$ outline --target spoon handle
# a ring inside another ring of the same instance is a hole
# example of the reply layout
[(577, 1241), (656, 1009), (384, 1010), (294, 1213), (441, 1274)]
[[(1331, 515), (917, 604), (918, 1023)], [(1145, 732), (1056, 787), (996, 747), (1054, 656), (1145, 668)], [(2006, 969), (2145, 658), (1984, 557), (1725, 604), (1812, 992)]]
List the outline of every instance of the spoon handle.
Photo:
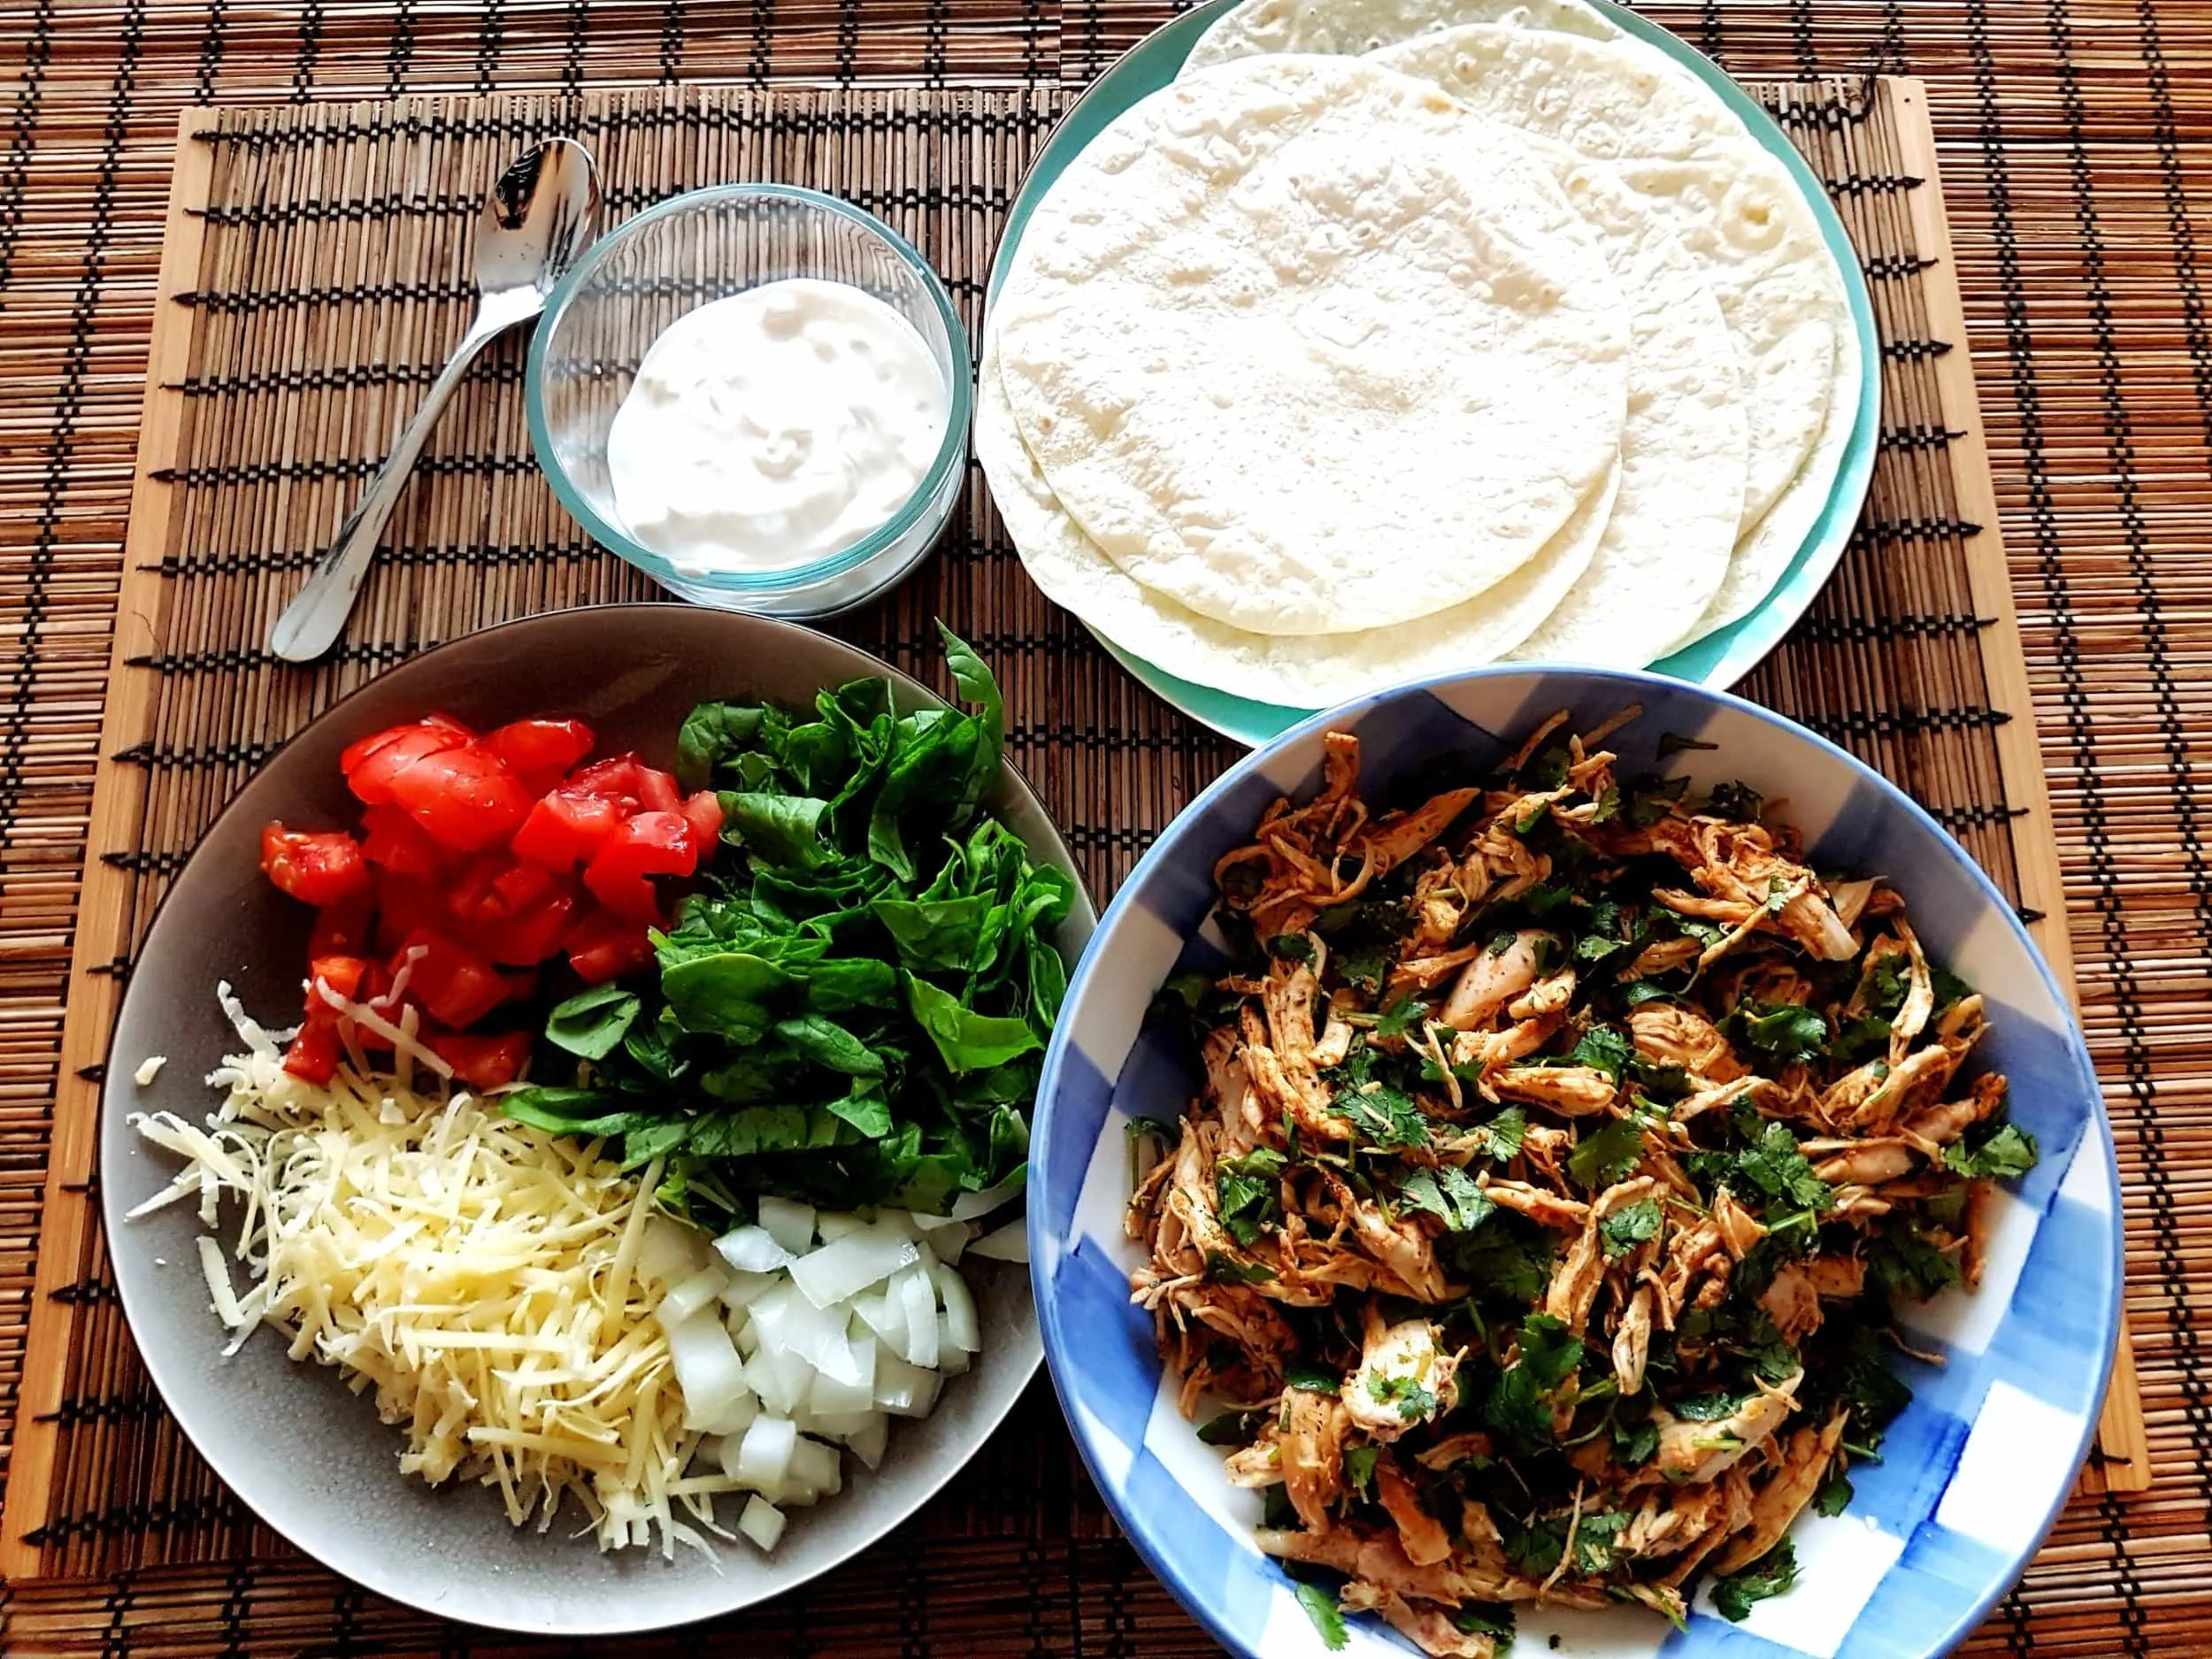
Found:
[(310, 663), (326, 652), (342, 632), (392, 510), (404, 488), (429, 432), (474, 357), (512, 319), (488, 321), (480, 312), (428, 390), (419, 410), (396, 441), (389, 454), (332, 543), (272, 629), (268, 648), (277, 657), (294, 663)]

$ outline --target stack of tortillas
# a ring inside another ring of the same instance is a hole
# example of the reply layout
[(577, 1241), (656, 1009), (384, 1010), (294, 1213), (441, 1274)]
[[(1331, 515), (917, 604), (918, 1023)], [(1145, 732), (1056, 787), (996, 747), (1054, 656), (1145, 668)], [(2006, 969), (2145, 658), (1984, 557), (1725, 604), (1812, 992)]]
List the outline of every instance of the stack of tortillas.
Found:
[(1577, 0), (1246, 0), (1202, 38), (1179, 81), (1126, 110), (1069, 165), (1037, 208), (988, 318), (975, 444), (1010, 533), (1039, 586), (1112, 642), (1179, 677), (1271, 704), (1314, 709), (1400, 680), (1507, 658), (1640, 666), (1752, 611), (1790, 564), (1826, 502), (1855, 417), (1863, 370), (1839, 273), (1791, 175), (1710, 88)]

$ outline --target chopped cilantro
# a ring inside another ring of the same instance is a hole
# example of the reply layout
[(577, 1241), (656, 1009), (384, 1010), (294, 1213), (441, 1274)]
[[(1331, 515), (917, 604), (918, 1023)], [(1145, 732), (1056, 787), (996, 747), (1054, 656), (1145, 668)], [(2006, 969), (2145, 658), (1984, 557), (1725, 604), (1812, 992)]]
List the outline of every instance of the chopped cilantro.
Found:
[(1337, 972), (1348, 984), (1372, 987), (1379, 983), (1391, 953), (1388, 946), (1342, 950), (1333, 958)]
[(1916, 1302), (1924, 1301), (1961, 1280), (1961, 1270), (1956, 1256), (1928, 1238), (1916, 1223), (1908, 1218), (1894, 1217), (1871, 1246), (1867, 1255), (1868, 1273), (1879, 1286), (1893, 1296)]
[(1662, 1211), (1655, 1198), (1647, 1197), (1606, 1217), (1600, 1225), (1600, 1233), (1604, 1257), (1609, 1261), (1616, 1260), (1632, 1251), (1637, 1245), (1656, 1237), (1662, 1225)]
[(1148, 1117), (1132, 1117), (1125, 1126), (1125, 1134), (1133, 1146), (1148, 1138), (1156, 1138), (1164, 1142), (1171, 1142), (1179, 1136), (1179, 1127), (1175, 1123)]
[(1348, 1448), (1343, 1455), (1343, 1466), (1345, 1477), (1349, 1485), (1364, 1498), (1371, 1495), (1370, 1487), (1379, 1455), (1379, 1448), (1372, 1444)]
[(1939, 1014), (1955, 1003), (1976, 993), (1969, 983), (1939, 964), (1931, 964), (1931, 987), (1933, 997), (1933, 1013)]
[(1832, 1517), (1844, 1512), (1855, 1494), (1853, 1486), (1846, 1472), (1839, 1466), (1832, 1466), (1816, 1494), (1813, 1505), (1816, 1514), (1824, 1517)]
[(1302, 933), (1277, 934), (1266, 941), (1266, 949), (1271, 956), (1298, 963), (1311, 963), (1314, 953), (1312, 941)]
[(1214, 1252), (1206, 1256), (1206, 1276), (1221, 1282), (1250, 1284), (1271, 1281), (1277, 1277), (1272, 1269), (1259, 1262), (1240, 1262), (1222, 1253)]
[(1494, 1213), (1495, 1204), (1459, 1166), (1442, 1165), (1433, 1171), (1419, 1169), (1401, 1182), (1400, 1195), (1406, 1207), (1439, 1217), (1450, 1233), (1470, 1232)]
[(1553, 1257), (1548, 1236), (1530, 1230), (1518, 1230), (1502, 1214), (1471, 1233), (1449, 1235), (1440, 1244), (1455, 1274), (1502, 1302), (1524, 1306), (1540, 1298), (1553, 1271)]
[(1536, 752), (1514, 775), (1531, 789), (1540, 791), (1557, 788), (1564, 783), (1572, 763), (1571, 752), (1565, 743), (1551, 743)]
[(1372, 1084), (1338, 1092), (1327, 1110), (1334, 1116), (1348, 1119), (1374, 1145), (1387, 1149), (1426, 1145), (1430, 1138), (1428, 1119), (1416, 1098), (1386, 1085)]
[(1286, 1163), (1283, 1154), (1262, 1146), (1240, 1157), (1220, 1159), (1215, 1169), (1219, 1219), (1240, 1245), (1249, 1248), (1279, 1216), (1279, 1177)]
[(1335, 1595), (1320, 1585), (1302, 1582), (1295, 1586), (1296, 1599), (1313, 1624), (1325, 1647), (1333, 1652), (1341, 1650), (1348, 1645), (1348, 1632)]
[(1850, 1064), (1858, 1064), (1886, 1050), (1893, 1031), (1890, 1020), (1878, 1015), (1867, 1015), (1854, 1021), (1839, 1031), (1829, 1044), (1829, 1053), (1832, 1058)]
[(1959, 1175), (1978, 1179), (2016, 1179), (2027, 1173), (2038, 1162), (2038, 1148), (2034, 1137), (2012, 1124), (2003, 1123), (1975, 1146), (1964, 1139), (1944, 1148), (1944, 1166)]
[(1563, 1382), (1573, 1376), (1583, 1356), (1584, 1343), (1571, 1334), (1564, 1322), (1547, 1314), (1532, 1314), (1519, 1327), (1517, 1358), (1497, 1375), (1485, 1404), (1485, 1417), (1494, 1429), (1521, 1445), (1533, 1447), (1552, 1443), (1552, 1396)]
[(1404, 1375), (1375, 1373), (1369, 1376), (1367, 1384), (1370, 1395), (1379, 1403), (1395, 1404), (1401, 1417), (1409, 1422), (1417, 1420), (1437, 1409), (1437, 1396), (1417, 1378)]
[(1518, 933), (1513, 930), (1505, 930), (1498, 933), (1491, 940), (1486, 948), (1487, 954), (1494, 957), (1502, 957), (1509, 952), (1517, 942)]
[(1266, 1486), (1262, 1491), (1262, 1525), (1270, 1529), (1285, 1530), (1302, 1528), (1303, 1523), (1290, 1500), (1285, 1486), (1278, 1484)]
[(1716, 786), (1706, 802), (1706, 812), (1718, 817), (1747, 823), (1757, 823), (1763, 807), (1763, 795), (1741, 782), (1731, 780)]
[(1585, 1188), (1594, 1192), (1619, 1181), (1641, 1156), (1643, 1147), (1641, 1133), (1635, 1122), (1627, 1118), (1609, 1119), (1602, 1126), (1583, 1137), (1568, 1156), (1568, 1173)]
[(1634, 827), (1647, 827), (1670, 816), (1672, 809), (1686, 795), (1688, 783), (1686, 776), (1667, 779), (1644, 779), (1632, 784), (1628, 792), (1627, 820)]
[(1377, 1038), (1402, 1037), (1419, 1027), (1429, 1013), (1427, 1004), (1407, 994), (1396, 999), (1379, 1015), (1373, 1029)]
[(1717, 750), (1719, 744), (1668, 732), (1662, 733), (1657, 745), (1657, 754), (1662, 759), (1682, 752), (1694, 750)]
[(1617, 819), (1620, 810), (1621, 793), (1617, 786), (1608, 783), (1594, 798), (1595, 810), (1588, 821), (1594, 826), (1602, 825)]
[(1196, 1430), (1196, 1438), (1202, 1443), (1211, 1446), (1243, 1446), (1250, 1443), (1267, 1419), (1268, 1413), (1249, 1411), (1227, 1411), (1216, 1416)]
[(1517, 901), (1532, 918), (1546, 918), (1575, 902), (1576, 895), (1572, 887), (1563, 883), (1540, 881), (1524, 891)]
[(1793, 1545), (1786, 1539), (1767, 1554), (1736, 1573), (1715, 1579), (1711, 1598), (1716, 1610), (1732, 1622), (1741, 1622), (1755, 1602), (1787, 1593), (1795, 1584), (1797, 1568)]
[(1624, 1033), (1608, 1026), (1596, 1025), (1585, 1032), (1567, 1057), (1568, 1064), (1594, 1068), (1617, 1081), (1634, 1052), (1632, 1042)]
[(1624, 1005), (1632, 1010), (1647, 1002), (1673, 996), (1677, 994), (1648, 979), (1640, 979), (1632, 982), (1624, 987), (1622, 994)]
[(1527, 1125), (1525, 1110), (1519, 1106), (1508, 1106), (1486, 1124), (1476, 1127), (1471, 1133), (1479, 1139), (1483, 1155), (1496, 1161), (1509, 1161), (1520, 1154)]
[(1550, 801), (1540, 801), (1517, 816), (1512, 826), (1515, 833), (1525, 837), (1549, 817), (1552, 804)]
[(1832, 1202), (1832, 1189), (1816, 1175), (1793, 1133), (1784, 1124), (1770, 1122), (1755, 1146), (1738, 1156), (1732, 1185), (1794, 1209), (1818, 1214)]
[(1461, 1605), (1450, 1615), (1454, 1627), (1464, 1634), (1490, 1636), (1496, 1640), (1497, 1651), (1502, 1655), (1513, 1640), (1517, 1628), (1515, 1610), (1509, 1605), (1469, 1603)]
[(1503, 1551), (1509, 1562), (1529, 1578), (1546, 1579), (1558, 1566), (1564, 1549), (1567, 1522), (1564, 1517), (1548, 1521), (1538, 1519), (1525, 1526), (1509, 1515), (1498, 1517)]
[(1726, 1393), (1710, 1393), (1669, 1402), (1668, 1409), (1678, 1417), (1685, 1421), (1700, 1422), (1720, 1421), (1735, 1416), (1746, 1403), (1746, 1396)]
[(1656, 1450), (1659, 1428), (1647, 1415), (1640, 1422), (1625, 1423), (1617, 1417), (1609, 1425), (1615, 1458), (1626, 1468), (1636, 1468), (1649, 1461)]
[(1600, 1512), (1582, 1515), (1573, 1528), (1577, 1571), (1588, 1574), (1602, 1574), (1612, 1568), (1618, 1539), (1632, 1517), (1621, 1512)]
[(1769, 914), (1779, 914), (1786, 906), (1792, 895), (1792, 884), (1779, 873), (1770, 876), (1768, 893), (1763, 905)]
[(1901, 1008), (1909, 990), (1909, 955), (1901, 949), (1870, 957), (1862, 979), (1863, 1000), (1874, 1011), (1884, 1016), (1893, 1015)]
[(1783, 1064), (1819, 1058), (1826, 1050), (1830, 1034), (1826, 1018), (1816, 1010), (1797, 1003), (1781, 1002), (1771, 1003), (1747, 996), (1720, 1022), (1722, 1033)]
[(1340, 1379), (1337, 1375), (1309, 1363), (1294, 1362), (1284, 1368), (1284, 1386), (1331, 1396), (1340, 1394)]

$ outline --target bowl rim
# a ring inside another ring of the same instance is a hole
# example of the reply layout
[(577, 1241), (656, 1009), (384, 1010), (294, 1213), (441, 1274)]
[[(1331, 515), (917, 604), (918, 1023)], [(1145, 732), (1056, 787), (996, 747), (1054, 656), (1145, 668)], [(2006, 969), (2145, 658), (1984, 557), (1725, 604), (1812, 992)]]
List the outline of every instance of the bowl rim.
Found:
[[(967, 332), (943, 279), (913, 245), (877, 215), (834, 196), (806, 187), (766, 180), (746, 180), (678, 193), (640, 211), (596, 239), (555, 283), (533, 332), (525, 370), (525, 403), (533, 457), (562, 507), (596, 541), (663, 584), (687, 589), (762, 599), (794, 595), (859, 568), (899, 543), (931, 511), (946, 482), (964, 466), (973, 399), (972, 353)], [(733, 571), (688, 576), (597, 511), (574, 486), (557, 457), (544, 397), (549, 346), (565, 314), (587, 283), (624, 242), (650, 224), (705, 205), (757, 199), (795, 203), (849, 221), (873, 237), (920, 279), (943, 330), (950, 367), (946, 430), (932, 462), (896, 513), (872, 532), (835, 552), (802, 565), (755, 572)]]
[[(1029, 1152), (1033, 1168), (1051, 1168), (1058, 1095), (1074, 1023), (1068, 1018), (1105, 957), (1104, 947), (1156, 866), (1164, 865), (1220, 798), (1263, 770), (1282, 751), (1349, 718), (1472, 681), (1517, 677), (1596, 680), (1664, 695), (1704, 698), (1781, 731), (1867, 783), (1928, 832), (1999, 916), (2066, 1018), (2066, 1048), (2079, 1093), (2091, 1108), (2079, 1157), (2092, 1138), (2100, 1145), (2109, 1206), (2110, 1294), (2101, 1311), (2093, 1400), (2101, 1406), (2111, 1382), (2124, 1293), (2125, 1260), (2115, 1148), (2108, 1114), (2075, 1004), (2010, 903), (1966, 849), (1909, 793), (1863, 760), (1792, 718), (1731, 691), (1678, 680), (1647, 669), (1609, 669), (1534, 663), (1494, 664), (1404, 682), (1305, 718), (1245, 754), (1180, 810), (1118, 886), (1069, 983), (1040, 1077)], [(1259, 1659), (1187, 1577), (1101, 1465), (1083, 1415), (1074, 1409), (1061, 1372), (1077, 1356), (1044, 1269), (1047, 1255), (1032, 1247), (1030, 1271), (1046, 1365), (1056, 1402), (1098, 1494), (1149, 1569), (1217, 1642), (1231, 1653)], [(1927, 1638), (1925, 1655), (1946, 1654), (1984, 1620), (2041, 1548), (2067, 1503), (2099, 1428), (2101, 1409), (2088, 1411), (2067, 1468), (2071, 1471), (2050, 1500), (2032, 1539), (1951, 1626)], [(1033, 1238), (1047, 1232), (1042, 1182), (1030, 1183), (1025, 1210)]]
[[(645, 1607), (639, 1617), (614, 1616), (580, 1630), (442, 1605), (434, 1590), (415, 1580), (338, 1566), (262, 1508), (259, 1480), (234, 1479), (234, 1459), (209, 1451), (195, 1427), (217, 1404), (172, 1370), (173, 1349), (140, 1340), (139, 1292), (127, 1287), (126, 1188), (111, 1163), (125, 1156), (127, 1119), (141, 1107), (131, 1094), (132, 1068), (118, 1064), (116, 1052), (134, 985), (126, 984), (101, 1051), (105, 1073), (94, 1120), (100, 1224), (107, 1240), (117, 1297), (148, 1378), (180, 1433), (235, 1500), (260, 1523), (326, 1570), (408, 1608), (474, 1627), (543, 1638), (565, 1635), (600, 1638), (641, 1634), (729, 1616), (776, 1599), (855, 1561), (911, 1521), (977, 1458), (1018, 1408), (1043, 1360), (1041, 1326), (1032, 1322), (1026, 1339), (990, 1357), (1012, 1370), (1001, 1380), (1005, 1403), (969, 1445), (872, 1525), (860, 1526), (849, 1548), (764, 1591), (704, 1613), (660, 1611), (673, 1602), (612, 1599), (611, 1608)], [(614, 618), (641, 613), (712, 619), (699, 626), (779, 629), (861, 658), (876, 672), (935, 707), (951, 706), (938, 690), (865, 648), (791, 619), (663, 599), (576, 606), (512, 618), (423, 649), (340, 696), (268, 755), (208, 823), (147, 921), (138, 957), (168, 918), (194, 863), (220, 825), (257, 810), (250, 788), (317, 731), (343, 721), (372, 693), (446, 655), (588, 614)], [(1000, 784), (1033, 811), (1049, 833), (1043, 856), (1072, 878), (1079, 899), (1070, 920), (1088, 911), (1094, 933), (1101, 918), (1082, 867), (1055, 816), (1012, 756), (1001, 754)], [(394, 1434), (364, 1403), (361, 1433)], [(478, 1497), (472, 1486), (448, 1486), (444, 1491), (466, 1502)], [(207, 1333), (211, 1347), (221, 1337), (219, 1325)]]

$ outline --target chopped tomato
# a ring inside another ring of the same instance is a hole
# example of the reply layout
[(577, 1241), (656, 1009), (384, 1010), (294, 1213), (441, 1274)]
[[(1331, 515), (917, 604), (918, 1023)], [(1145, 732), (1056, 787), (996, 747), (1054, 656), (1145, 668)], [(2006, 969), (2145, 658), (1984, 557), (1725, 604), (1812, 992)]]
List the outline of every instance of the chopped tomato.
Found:
[(565, 774), (589, 752), (595, 737), (589, 726), (575, 719), (532, 718), (512, 722), (492, 732), (485, 741), (492, 752), (518, 775)]
[(352, 1001), (358, 997), (367, 966), (365, 959), (351, 955), (315, 956), (311, 961), (308, 1011), (311, 1018), (323, 1010), (336, 1014), (313, 988), (318, 981), (341, 996)]
[(394, 799), (394, 782), (424, 759), (472, 742), (472, 735), (465, 728), (440, 716), (395, 727), (350, 746), (341, 757), (341, 766), (351, 791), (365, 804), (373, 805)]
[(618, 801), (581, 789), (572, 783), (558, 787), (535, 803), (510, 843), (517, 856), (549, 869), (566, 870), (588, 860), (626, 813)]
[(472, 851), (506, 841), (528, 813), (532, 800), (521, 783), (498, 757), (479, 743), (468, 742), (420, 757), (389, 779), (392, 802), (404, 810), (433, 841), (458, 850)]
[(634, 754), (626, 754), (597, 761), (572, 773), (565, 787), (577, 793), (595, 795), (617, 803), (626, 817), (640, 809), (641, 790), (639, 775), (642, 766)]
[(472, 1024), (506, 1000), (508, 987), (495, 966), (478, 953), (439, 931), (423, 927), (409, 934), (391, 963), (396, 978), (412, 956), (405, 984), (406, 995), (442, 1025), (460, 1029)]
[(725, 816), (718, 793), (710, 788), (696, 792), (683, 801), (680, 810), (692, 827), (703, 856), (718, 840)]
[(433, 877), (451, 860), (451, 852), (430, 839), (408, 813), (394, 803), (383, 803), (364, 809), (362, 855), (369, 863), (409, 877)]
[(645, 966), (653, 962), (654, 955), (646, 922), (624, 919), (600, 910), (592, 910), (570, 933), (565, 943), (572, 967), (587, 983), (602, 983)]
[(510, 1002), (526, 1001), (536, 995), (541, 984), (541, 976), (534, 967), (503, 972), (502, 978), (507, 987), (507, 997)]
[(657, 875), (689, 875), (695, 869), (700, 848), (690, 822), (678, 812), (645, 811), (630, 818), (609, 836), (585, 870), (584, 885), (611, 912), (632, 919), (649, 918), (657, 913), (657, 898), (647, 877)]
[(284, 1071), (315, 1084), (327, 1084), (334, 1075), (343, 1053), (334, 1021), (311, 1021), (302, 1026), (288, 1047), (281, 1063)]
[(328, 956), (361, 954), (371, 943), (373, 902), (370, 893), (365, 890), (318, 910), (309, 948), (310, 959)]
[(426, 1035), (425, 1045), (452, 1067), (456, 1079), (479, 1089), (497, 1088), (513, 1081), (529, 1058), (532, 1041), (527, 1033), (520, 1031), (487, 1036), (442, 1031)]
[(640, 802), (643, 810), (657, 812), (678, 812), (683, 809), (683, 800), (673, 775), (639, 764), (637, 773)]
[(373, 941), (377, 951), (388, 956), (411, 933), (421, 928), (442, 928), (448, 925), (448, 908), (436, 883), (427, 879), (403, 875), (388, 870), (379, 872), (375, 885), (377, 911)]
[(277, 887), (296, 899), (319, 907), (335, 903), (368, 890), (368, 873), (360, 846), (342, 831), (309, 833), (290, 831), (275, 820), (264, 827), (261, 837), (261, 868)]

